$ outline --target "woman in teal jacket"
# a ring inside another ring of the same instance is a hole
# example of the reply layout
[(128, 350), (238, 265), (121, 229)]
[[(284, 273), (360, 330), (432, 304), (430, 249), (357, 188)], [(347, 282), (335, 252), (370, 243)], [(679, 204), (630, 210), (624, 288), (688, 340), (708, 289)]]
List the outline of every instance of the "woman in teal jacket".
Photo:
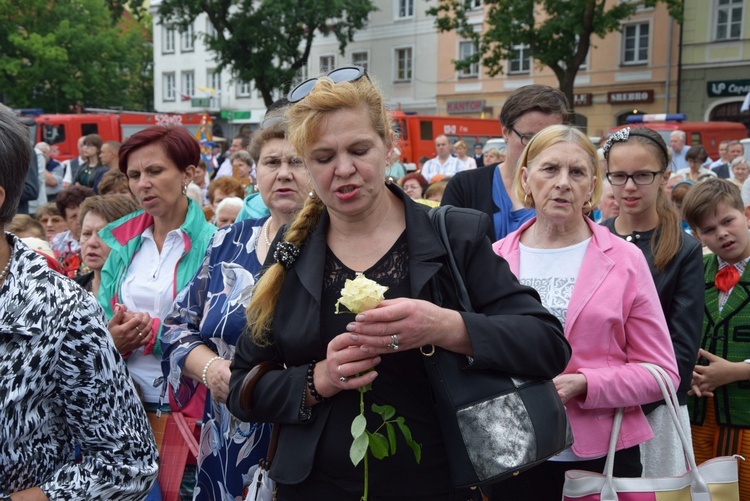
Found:
[[(161, 321), (169, 312), (178, 291), (186, 285), (198, 269), (216, 227), (207, 222), (200, 207), (186, 195), (187, 186), (193, 178), (194, 170), (200, 159), (199, 145), (187, 130), (181, 127), (152, 126), (131, 136), (120, 148), (119, 168), (128, 178), (130, 189), (143, 209), (111, 223), (100, 231), (100, 236), (112, 250), (103, 268), (98, 300), (108, 316), (110, 333), (118, 350), (127, 361), (130, 374), (138, 389), (156, 436), (162, 433), (166, 419), (156, 418), (162, 409), (160, 403), (163, 385), (160, 341)], [(198, 412), (203, 408), (204, 391), (192, 399)], [(184, 484), (190, 489), (195, 481), (187, 476)], [(180, 401), (190, 400), (188, 395)]]

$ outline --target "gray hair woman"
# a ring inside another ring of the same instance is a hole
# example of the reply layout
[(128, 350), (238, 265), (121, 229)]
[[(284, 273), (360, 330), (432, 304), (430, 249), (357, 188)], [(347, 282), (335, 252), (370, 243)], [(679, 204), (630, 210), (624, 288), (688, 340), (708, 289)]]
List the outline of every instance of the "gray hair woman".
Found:
[[(111, 342), (102, 310), (93, 297), (48, 267), (44, 258), (27, 247), (11, 234), (5, 233), (0, 240), (0, 373), (7, 377), (0, 377), (0, 415), (3, 425), (0, 429), (0, 499), (29, 499), (144, 499), (156, 478), (158, 465), (156, 447), (150, 427), (121, 358)], [(18, 205), (31, 154), (27, 130), (8, 109), (0, 106), (0, 227), (11, 220)], [(83, 458), (79, 464), (71, 459), (76, 445), (80, 446)]]

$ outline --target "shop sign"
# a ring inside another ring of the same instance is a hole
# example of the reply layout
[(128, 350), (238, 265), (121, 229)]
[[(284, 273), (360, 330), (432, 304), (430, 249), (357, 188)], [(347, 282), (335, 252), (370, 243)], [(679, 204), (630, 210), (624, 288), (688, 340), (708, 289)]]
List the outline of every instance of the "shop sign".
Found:
[(221, 110), (220, 114), (221, 118), (232, 121), (235, 120), (249, 120), (251, 117), (251, 111), (245, 111), (225, 110)]
[(574, 104), (576, 107), (585, 106), (591, 106), (592, 102), (593, 94), (591, 93), (582, 93), (580, 94), (574, 94)]
[(709, 97), (745, 97), (750, 91), (750, 80), (728, 80), (724, 81), (715, 81), (707, 82), (707, 92)]
[(635, 90), (633, 91), (609, 92), (607, 96), (608, 102), (610, 104), (648, 103), (652, 103), (654, 100), (654, 90)]
[(447, 113), (450, 114), (477, 113), (481, 113), (484, 109), (485, 105), (485, 100), (463, 100), (459, 101), (447, 101)]

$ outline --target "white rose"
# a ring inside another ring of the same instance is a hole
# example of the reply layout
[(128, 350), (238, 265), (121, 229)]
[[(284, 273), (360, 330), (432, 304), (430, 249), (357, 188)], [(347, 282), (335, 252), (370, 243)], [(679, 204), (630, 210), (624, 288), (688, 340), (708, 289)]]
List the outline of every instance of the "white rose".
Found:
[(353, 280), (347, 279), (344, 287), (341, 291), (341, 296), (336, 303), (336, 313), (339, 313), (339, 304), (343, 305), (351, 312), (357, 314), (375, 308), (380, 302), (384, 300), (384, 294), (389, 288), (381, 285), (376, 282), (365, 277), (364, 274), (360, 274)]

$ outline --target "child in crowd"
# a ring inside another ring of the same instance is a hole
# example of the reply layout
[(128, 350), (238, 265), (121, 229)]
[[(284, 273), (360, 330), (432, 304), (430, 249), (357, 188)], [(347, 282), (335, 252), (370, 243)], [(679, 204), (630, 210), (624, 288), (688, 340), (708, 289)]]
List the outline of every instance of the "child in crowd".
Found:
[[(717, 456), (739, 454), (750, 458), (750, 368), (750, 337), (747, 332), (750, 321), (750, 270), (746, 267), (750, 256), (750, 244), (749, 223), (739, 190), (734, 184), (726, 180), (714, 178), (698, 184), (688, 192), (683, 202), (683, 215), (697, 237), (715, 254), (704, 257), (705, 304), (699, 360), (693, 371), (690, 405), (694, 451), (698, 463)], [(750, 464), (739, 460), (740, 484), (740, 499), (750, 499)]]
[[(687, 401), (691, 378), (701, 332), (703, 289), (695, 286), (702, 282), (703, 271), (701, 245), (693, 238), (682, 231), (679, 215), (666, 195), (665, 187), (670, 176), (668, 148), (658, 132), (643, 127), (633, 128), (628, 127), (611, 136), (603, 148), (607, 169), (606, 176), (619, 209), (619, 214), (601, 223), (613, 233), (637, 246), (645, 256), (658, 293), (674, 349), (681, 380), (677, 393), (679, 401), (679, 417), (685, 429), (689, 428)], [(644, 477), (680, 476), (686, 472), (682, 443), (666, 407), (662, 401), (642, 406), (655, 436), (640, 446)]]

